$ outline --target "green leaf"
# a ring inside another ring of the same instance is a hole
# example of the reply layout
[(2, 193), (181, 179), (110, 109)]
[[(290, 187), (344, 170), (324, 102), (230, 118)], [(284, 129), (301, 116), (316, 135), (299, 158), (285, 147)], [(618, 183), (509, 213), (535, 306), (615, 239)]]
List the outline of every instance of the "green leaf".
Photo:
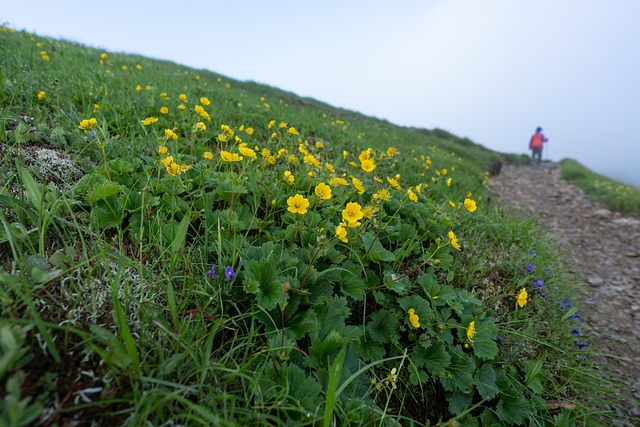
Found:
[(453, 350), (452, 359), (450, 364), (447, 368), (448, 375), (439, 379), (444, 388), (449, 391), (456, 389), (463, 391), (468, 390), (473, 384), (476, 365), (472, 357), (458, 350)]
[(191, 221), (191, 216), (188, 212), (182, 219), (174, 235), (174, 238), (171, 244), (171, 250), (173, 254), (175, 254), (184, 247), (186, 239), (189, 226)]
[(245, 291), (256, 295), (256, 300), (258, 304), (266, 310), (270, 310), (276, 307), (278, 303), (281, 303), (284, 297), (284, 291), (282, 286), (284, 282), (279, 276), (273, 262), (268, 259), (264, 258), (259, 260), (251, 260), (245, 263), (244, 272), (244, 279)]
[(354, 348), (357, 355), (362, 359), (366, 361), (372, 361), (381, 359), (385, 356), (386, 352), (384, 346), (374, 341), (366, 339), (363, 337), (358, 341), (356, 342)]
[(496, 357), (499, 352), (498, 346), (496, 341), (497, 335), (497, 328), (493, 319), (488, 318), (476, 321), (476, 334), (473, 338), (474, 342), (473, 346), (474, 354), (481, 359), (486, 360), (490, 360)]
[(462, 414), (469, 406), (472, 402), (472, 394), (464, 394), (456, 392), (448, 398), (449, 404), (449, 408), (452, 413), (456, 415)]
[(362, 235), (362, 249), (366, 252), (369, 259), (379, 265), (380, 261), (390, 262), (395, 260), (395, 254), (391, 252), (384, 248), (374, 233), (369, 232)]
[(304, 408), (308, 411), (313, 411), (316, 407), (320, 394), (322, 390), (322, 386), (313, 378), (307, 377), (303, 369), (294, 364), (288, 364), (286, 368), (285, 374), (289, 396), (297, 400), (303, 408)]
[(105, 200), (110, 197), (114, 196), (120, 193), (120, 188), (117, 183), (113, 182), (107, 182), (93, 188), (90, 194), (90, 199), (94, 204), (101, 200)]
[(435, 315), (433, 311), (429, 302), (420, 296), (413, 295), (400, 298), (397, 301), (400, 306), (405, 313), (411, 308), (413, 308), (418, 316), (421, 323), (425, 323), (431, 321), (435, 319)]
[(367, 330), (371, 338), (382, 344), (389, 342), (392, 336), (398, 333), (399, 327), (399, 322), (391, 312), (385, 309), (381, 309), (373, 313), (369, 316), (369, 321), (367, 324)]
[(496, 407), (496, 413), (504, 423), (521, 425), (527, 420), (530, 411), (530, 407), (527, 400), (523, 395), (516, 396), (504, 395), (503, 393)]
[(39, 186), (28, 171), (28, 170), (22, 167), (18, 166), (18, 170), (23, 185), (27, 193), (27, 198), (32, 207), (36, 209), (41, 215), (42, 212), (43, 195)]
[(527, 360), (523, 362), (525, 370), (525, 385), (529, 388), (535, 393), (540, 394), (545, 390), (542, 384), (543, 372), (543, 365), (542, 361), (538, 360), (533, 361), (531, 360)]
[(420, 367), (425, 367), (432, 375), (439, 375), (444, 372), (451, 362), (451, 356), (447, 351), (443, 343), (439, 342), (435, 342), (428, 348), (424, 348), (422, 345), (415, 348), (412, 354), (412, 358), (415, 364)]
[(496, 374), (494, 370), (492, 365), (488, 363), (483, 363), (476, 372), (475, 377), (475, 382), (478, 392), (482, 398), (487, 399), (491, 399), (497, 395), (498, 391), (498, 387), (496, 383)]
[(346, 355), (347, 348), (345, 345), (340, 351), (331, 366), (329, 374), (325, 404), (325, 409), (323, 421), (323, 426), (328, 427), (334, 425), (333, 412), (336, 399), (336, 390)]

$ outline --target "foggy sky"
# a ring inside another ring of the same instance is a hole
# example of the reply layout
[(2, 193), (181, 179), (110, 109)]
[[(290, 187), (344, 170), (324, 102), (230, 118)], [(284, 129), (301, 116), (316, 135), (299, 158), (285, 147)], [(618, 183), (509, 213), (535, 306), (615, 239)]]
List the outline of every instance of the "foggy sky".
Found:
[(529, 137), (539, 125), (550, 139), (545, 156), (550, 159), (574, 158), (595, 171), (640, 187), (640, 169), (635, 167), (640, 155), (640, 139), (634, 122), (640, 119), (640, 0), (538, 0), (530, 2), (512, 0), (350, 1), (329, 0), (320, 2), (292, 1), (111, 1), (96, 5), (87, 2), (33, 0), (26, 2), (0, 0), (0, 20), (19, 30), (24, 29), (40, 35), (76, 41), (98, 48), (171, 60), (191, 67), (208, 69), (235, 79), (264, 83), (406, 126), (441, 128), (500, 152), (526, 153)]

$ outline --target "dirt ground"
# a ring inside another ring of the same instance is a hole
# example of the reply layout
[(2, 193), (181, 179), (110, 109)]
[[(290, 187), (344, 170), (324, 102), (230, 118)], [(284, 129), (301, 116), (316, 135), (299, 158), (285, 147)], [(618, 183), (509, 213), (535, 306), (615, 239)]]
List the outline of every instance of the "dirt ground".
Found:
[(629, 217), (606, 209), (599, 203), (588, 198), (581, 189), (559, 178), (559, 170), (556, 164), (544, 164), (540, 166), (524, 166), (504, 165), (500, 174), (490, 179), (490, 189), (502, 205), (524, 215), (534, 215), (539, 222), (549, 228), (566, 250), (567, 262), (575, 265), (585, 288), (581, 300), (584, 330), (590, 337), (590, 348), (595, 366), (609, 377), (622, 380), (625, 385), (620, 391), (631, 400), (613, 409), (631, 425), (640, 425), (640, 306), (640, 219)]

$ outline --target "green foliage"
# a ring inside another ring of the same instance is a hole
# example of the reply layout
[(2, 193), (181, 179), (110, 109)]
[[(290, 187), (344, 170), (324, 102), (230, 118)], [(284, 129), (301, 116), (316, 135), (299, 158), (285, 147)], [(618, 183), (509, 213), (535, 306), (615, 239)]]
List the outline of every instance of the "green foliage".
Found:
[(603, 202), (607, 207), (627, 214), (640, 215), (640, 189), (619, 182), (604, 176), (598, 174), (590, 170), (575, 160), (565, 159), (560, 164), (560, 174), (561, 178), (572, 182), (582, 189), (588, 195)]
[[(7, 424), (66, 423), (85, 417), (102, 424), (170, 423), (216, 425), (369, 425), (463, 423), (518, 425), (533, 419), (548, 423), (565, 419), (546, 410), (543, 400), (578, 396), (582, 378), (588, 390), (594, 382), (580, 373), (584, 358), (576, 356), (571, 309), (557, 309), (571, 279), (560, 274), (542, 276), (543, 265), (559, 271), (558, 249), (538, 236), (533, 223), (521, 224), (486, 204), (488, 171), (499, 167), (500, 155), (447, 132), (404, 128), (270, 88), (164, 62), (110, 53), (2, 29), (0, 47), (2, 122), (6, 131), (0, 135), (0, 338), (0, 382), (6, 385)], [(57, 404), (81, 388), (99, 391), (59, 413)], [(546, 278), (545, 297), (534, 287), (534, 275), (518, 268), (524, 261), (539, 264), (535, 279)], [(58, 164), (50, 165), (29, 160), (44, 158), (39, 145), (54, 147)], [(516, 309), (514, 293), (524, 287), (531, 292), (527, 306)], [(31, 371), (52, 374), (27, 388), (23, 373)], [(539, 248), (539, 259), (522, 258), (531, 247)], [(463, 207), (467, 197), (479, 204), (475, 213)], [(92, 117), (96, 123), (90, 130), (78, 128)], [(65, 180), (49, 173), (67, 167)], [(329, 198), (318, 189), (322, 182), (332, 190)], [(544, 328), (546, 320), (558, 326), (552, 332)], [(42, 414), (56, 413), (59, 419), (44, 420)], [(544, 360), (563, 360), (546, 369)], [(39, 51), (50, 52), (47, 62)]]

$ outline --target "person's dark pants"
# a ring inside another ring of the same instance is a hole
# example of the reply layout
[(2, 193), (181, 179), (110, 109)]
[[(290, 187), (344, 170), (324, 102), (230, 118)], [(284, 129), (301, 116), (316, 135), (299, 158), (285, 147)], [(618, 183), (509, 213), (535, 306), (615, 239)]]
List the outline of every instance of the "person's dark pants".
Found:
[(542, 163), (541, 162), (542, 148), (532, 148), (532, 162), (538, 164)]

